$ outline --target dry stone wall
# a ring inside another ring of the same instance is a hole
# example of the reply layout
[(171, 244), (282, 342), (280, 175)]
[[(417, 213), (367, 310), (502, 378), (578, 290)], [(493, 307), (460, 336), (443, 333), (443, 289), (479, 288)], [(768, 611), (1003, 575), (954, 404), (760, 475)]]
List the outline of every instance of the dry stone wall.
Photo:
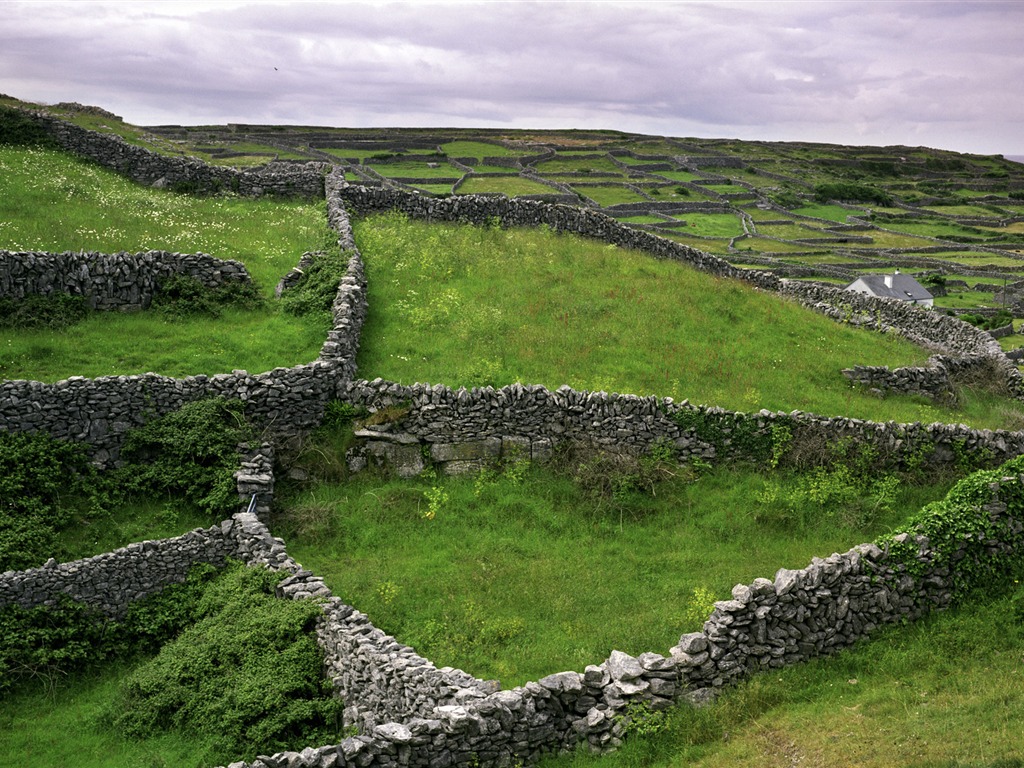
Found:
[(255, 197), (266, 195), (280, 197), (317, 199), (323, 196), (323, 176), (329, 166), (324, 163), (308, 163), (299, 165), (288, 163), (273, 164), (250, 170), (239, 170), (228, 167), (212, 166), (190, 157), (170, 157), (130, 144), (118, 136), (90, 131), (42, 113), (30, 112), (30, 116), (51, 136), (62, 149), (111, 169), (135, 182), (148, 186), (163, 187), (204, 194), (228, 192)]
[(89, 308), (96, 310), (131, 310), (147, 308), (164, 279), (174, 275), (183, 275), (195, 278), (206, 287), (216, 288), (231, 282), (251, 284), (251, 278), (241, 262), (220, 260), (201, 253), (185, 254), (158, 251), (106, 254), (91, 252), (68, 252), (60, 253), (0, 251), (0, 297), (22, 299), (29, 295), (66, 294), (85, 297)]
[[(770, 458), (777, 429), (790, 430), (793, 446), (850, 444), (873, 446), (882, 465), (892, 469), (921, 461), (933, 466), (956, 465), (964, 455), (987, 457), (992, 466), (1024, 453), (1024, 432), (977, 430), (961, 424), (884, 423), (844, 417), (824, 417), (797, 411), (745, 413), (652, 397), (576, 391), (564, 386), (553, 392), (542, 386), (513, 384), (502, 388), (454, 389), (440, 385), (418, 384), (407, 386), (379, 380), (340, 383), (335, 395), (344, 402), (371, 410), (397, 405), (409, 409), (398, 422), (362, 430), (358, 435), (366, 441), (394, 447), (370, 449), (370, 453), (385, 453), (400, 466), (416, 466), (416, 454), (422, 455), (421, 446), (428, 446), (432, 459), (448, 472), (476, 468), (507, 454), (543, 460), (558, 443), (572, 441), (610, 451), (644, 453), (659, 445), (669, 445), (680, 460), (734, 460), (762, 462)], [(821, 451), (820, 460), (828, 460), (827, 452)]]

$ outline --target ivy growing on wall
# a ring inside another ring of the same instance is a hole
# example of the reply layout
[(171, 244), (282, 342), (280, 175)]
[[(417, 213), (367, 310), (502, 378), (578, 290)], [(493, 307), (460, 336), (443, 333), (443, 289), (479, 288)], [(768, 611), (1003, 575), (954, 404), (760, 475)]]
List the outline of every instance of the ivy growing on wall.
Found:
[(1024, 572), (1024, 457), (1018, 457), (993, 470), (977, 471), (960, 481), (942, 500), (928, 504), (909, 520), (907, 525), (880, 540), (879, 544), (889, 548), (890, 555), (906, 566), (911, 573), (922, 574), (925, 565), (919, 558), (919, 546), (915, 537), (922, 536), (927, 538), (932, 564), (949, 569), (955, 599), (962, 600), (975, 590), (987, 590), (1011, 574)]

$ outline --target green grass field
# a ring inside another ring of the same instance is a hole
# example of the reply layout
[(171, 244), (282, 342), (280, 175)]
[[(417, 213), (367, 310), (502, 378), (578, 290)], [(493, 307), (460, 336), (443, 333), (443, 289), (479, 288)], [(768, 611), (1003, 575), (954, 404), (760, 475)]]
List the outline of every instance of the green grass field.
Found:
[(848, 387), (838, 371), (856, 364), (919, 365), (927, 353), (895, 338), (855, 330), (732, 281), (716, 279), (686, 267), (571, 236), (558, 236), (539, 231), (418, 223), (392, 214), (357, 221), (354, 231), (367, 265), (370, 313), (364, 329), (359, 365), (362, 376), (469, 386), (521, 382), (597, 390), (663, 395), (742, 410), (801, 410), (885, 421), (961, 421), (991, 428), (1007, 423), (1020, 408), (1011, 402), (974, 402), (975, 411), (948, 411), (908, 398), (878, 399)]
[[(874, 505), (870, 482), (856, 491), (865, 497), (864, 506), (818, 505), (804, 494), (805, 482), (795, 475), (764, 476), (751, 469), (717, 470), (697, 479), (685, 469), (659, 483), (652, 492), (593, 496), (564, 476), (543, 468), (511, 465), (503, 474), (492, 472), (476, 477), (381, 482), (370, 476), (354, 476), (343, 483), (316, 485), (291, 498), (274, 529), (289, 542), (289, 552), (304, 566), (323, 576), (336, 595), (365, 612), (376, 625), (416, 648), (437, 664), (457, 666), (485, 679), (498, 678), (506, 688), (553, 673), (601, 662), (613, 650), (667, 653), (681, 633), (700, 629), (715, 600), (727, 599), (732, 585), (774, 575), (778, 567), (803, 568), (813, 556), (846, 550), (855, 543), (873, 539), (927, 502), (945, 495), (949, 481), (923, 486), (901, 484), (897, 497)], [(801, 510), (768, 499), (799, 497)], [(613, 469), (594, 466), (594, 473), (615, 474)]]
[(11, 250), (129, 252), (158, 249), (189, 253), (198, 252), (244, 262), (267, 301), (261, 310), (231, 310), (215, 322), (201, 316), (177, 321), (155, 312), (90, 314), (84, 322), (65, 330), (0, 330), (0, 377), (55, 381), (74, 375), (92, 376), (152, 372), (178, 376), (244, 369), (254, 373), (315, 360), (325, 336), (327, 319), (301, 318), (282, 313), (271, 298), (276, 282), (296, 264), (304, 251), (318, 249), (330, 238), (324, 219), (323, 204), (230, 198), (198, 198), (136, 186), (99, 167), (50, 151), (0, 148), (0, 247)]
[(511, 197), (515, 197), (524, 195), (559, 194), (557, 189), (523, 177), (490, 177), (486, 176), (474, 177), (470, 176), (458, 189), (458, 194), (475, 194), (498, 193)]

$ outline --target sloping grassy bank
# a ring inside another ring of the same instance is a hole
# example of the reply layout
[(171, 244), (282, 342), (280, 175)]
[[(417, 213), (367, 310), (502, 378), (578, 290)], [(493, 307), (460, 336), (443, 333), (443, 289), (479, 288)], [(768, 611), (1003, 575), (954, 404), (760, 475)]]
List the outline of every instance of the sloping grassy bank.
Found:
[(880, 399), (851, 388), (839, 371), (856, 364), (901, 366), (923, 363), (928, 353), (900, 339), (848, 327), (735, 281), (715, 278), (687, 267), (574, 236), (554, 234), (544, 229), (523, 230), (412, 221), (394, 213), (357, 221), (354, 232), (367, 265), (370, 311), (359, 356), (361, 376), (468, 386), (501, 385), (517, 381), (583, 389), (662, 395), (744, 411), (793, 409), (876, 420), (963, 422), (990, 429), (1014, 424), (1020, 419), (1021, 405), (981, 393), (970, 393), (964, 410), (943, 409), (909, 396)]

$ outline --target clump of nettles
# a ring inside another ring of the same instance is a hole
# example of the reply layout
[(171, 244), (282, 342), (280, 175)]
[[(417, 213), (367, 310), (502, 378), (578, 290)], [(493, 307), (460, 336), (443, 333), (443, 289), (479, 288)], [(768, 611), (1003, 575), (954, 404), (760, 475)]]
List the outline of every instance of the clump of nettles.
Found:
[(346, 252), (330, 251), (319, 254), (295, 284), (281, 295), (282, 308), (288, 313), (299, 316), (329, 313), (338, 291), (338, 285), (347, 272), (350, 255)]
[(90, 517), (107, 505), (106, 489), (98, 472), (89, 462), (83, 445), (55, 440), (48, 435), (0, 431), (0, 572), (7, 570), (20, 570), (41, 565), (48, 556), (60, 554), (57, 541), (58, 532), (81, 519)]
[(153, 653), (195, 620), (197, 605), (205, 587), (217, 574), (212, 565), (200, 564), (191, 569), (184, 582), (166, 587), (161, 591), (131, 604), (121, 620), (115, 621), (84, 604), (65, 597), (56, 604), (26, 608), (16, 604), (0, 607), (0, 694), (22, 687), (41, 686), (49, 692), (69, 682), (72, 675), (84, 672), (105, 661)]
[(211, 759), (226, 761), (240, 756), (302, 748), (311, 744), (334, 743), (341, 739), (342, 703), (330, 696), (330, 685), (322, 674), (323, 658), (313, 630), (322, 608), (313, 600), (284, 600), (274, 597), (274, 589), (282, 574), (242, 567), (232, 569), (208, 587), (198, 605), (196, 622), (163, 648), (157, 656), (134, 671), (121, 685), (117, 699), (108, 710), (106, 720), (126, 738), (140, 738), (164, 731), (178, 731), (207, 742)]

